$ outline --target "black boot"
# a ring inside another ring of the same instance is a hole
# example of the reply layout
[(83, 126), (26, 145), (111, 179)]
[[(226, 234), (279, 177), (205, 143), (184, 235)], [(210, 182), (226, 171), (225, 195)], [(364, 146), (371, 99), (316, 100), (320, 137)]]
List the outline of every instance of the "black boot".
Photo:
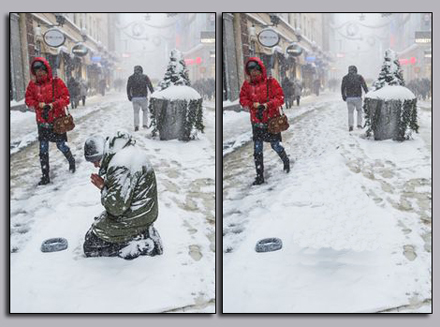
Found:
[(75, 160), (70, 150), (69, 150), (65, 153), (63, 153), (67, 160), (68, 160), (69, 164), (69, 170), (71, 173), (75, 173), (76, 169), (75, 162)]
[(264, 183), (264, 170), (263, 155), (262, 153), (260, 154), (254, 154), (254, 161), (255, 163), (257, 176), (254, 182), (253, 181), (253, 185), (260, 185)]
[(50, 183), (49, 172), (49, 155), (48, 153), (42, 154), (40, 152), (40, 162), (42, 173), (42, 177), (38, 185), (45, 185)]
[(287, 173), (291, 172), (290, 171), (290, 161), (284, 149), (282, 152), (278, 153), (278, 154), (283, 162), (283, 170)]

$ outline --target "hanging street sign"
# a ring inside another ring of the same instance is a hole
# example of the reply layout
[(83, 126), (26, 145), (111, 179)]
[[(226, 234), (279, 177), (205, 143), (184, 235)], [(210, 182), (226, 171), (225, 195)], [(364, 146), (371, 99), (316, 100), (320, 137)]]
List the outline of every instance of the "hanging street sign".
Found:
[(80, 57), (86, 56), (88, 53), (88, 49), (85, 45), (81, 43), (77, 43), (76, 45), (72, 47), (72, 54), (73, 54)]
[(56, 48), (62, 46), (65, 42), (66, 39), (64, 34), (58, 29), (56, 28), (52, 28), (45, 32), (43, 36), (43, 40), (47, 46)]
[(286, 49), (286, 54), (294, 57), (299, 56), (302, 54), (303, 49), (296, 43), (291, 43)]
[(279, 42), (280, 38), (277, 32), (274, 30), (270, 28), (266, 28), (261, 31), (258, 35), (258, 40), (261, 45), (265, 47), (271, 48), (276, 46)]
[(431, 32), (429, 31), (416, 31), (415, 34), (415, 43), (422, 44), (432, 43), (431, 42)]

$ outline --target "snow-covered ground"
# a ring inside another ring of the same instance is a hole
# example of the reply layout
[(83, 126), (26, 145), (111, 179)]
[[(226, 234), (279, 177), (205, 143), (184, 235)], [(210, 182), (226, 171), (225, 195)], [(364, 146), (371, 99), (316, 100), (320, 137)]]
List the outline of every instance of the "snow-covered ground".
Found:
[[(44, 186), (36, 186), (41, 175), (38, 157), (38, 141), (17, 147), (11, 156), (11, 271), (11, 312), (92, 312), (96, 313), (175, 312), (215, 312), (215, 136), (215, 109), (213, 103), (205, 103), (205, 134), (199, 134), (199, 139), (186, 143), (178, 141), (161, 141), (151, 138), (149, 129), (133, 133), (133, 110), (125, 95), (114, 94), (98, 98), (87, 105), (71, 111), (77, 124), (76, 128), (68, 134), (69, 145), (77, 161), (77, 171), (73, 175), (68, 172), (68, 163), (52, 143), (50, 147), (51, 184)], [(118, 258), (85, 258), (82, 251), (84, 236), (96, 216), (102, 211), (99, 192), (90, 182), (90, 174), (97, 170), (83, 158), (83, 143), (90, 134), (108, 135), (118, 130), (125, 130), (134, 135), (139, 146), (145, 149), (155, 170), (158, 184), (159, 208), (159, 217), (155, 225), (161, 236), (164, 246), (164, 255), (156, 257), (139, 257), (131, 262)], [(35, 140), (35, 118), (19, 118), (11, 116), (11, 141), (23, 139)], [(70, 244), (67, 250), (54, 253), (42, 253), (39, 248), (44, 240), (53, 237), (65, 237)], [(29, 121), (29, 129), (23, 129), (23, 119)]]
[[(392, 141), (375, 141), (364, 138), (362, 129), (348, 133), (346, 105), (337, 94), (324, 94), (319, 97), (311, 97), (298, 108), (286, 110), (292, 127), (283, 134), (283, 143), (290, 158), (295, 160), (290, 173), (283, 173), (281, 161), (267, 143), (264, 152), (266, 183), (260, 186), (251, 186), (255, 173), (252, 142), (244, 142), (224, 156), (223, 191), (223, 312), (290, 312), (294, 313), (401, 312), (431, 312), (431, 108), (419, 107), (420, 134), (415, 134), (411, 140), (400, 143)], [(261, 253), (254, 252), (257, 241), (268, 237), (279, 237), (283, 242), (283, 248), (277, 252)], [(227, 113), (226, 119), (232, 127), (235, 114), (237, 125), (246, 120), (248, 134), (250, 129), (249, 118), (237, 113)], [(233, 135), (233, 129), (225, 135), (224, 140), (242, 139), (244, 134)]]
[[(250, 119), (248, 111), (242, 111), (238, 112), (229, 110), (223, 110), (223, 156), (231, 153), (246, 144), (252, 140), (252, 132), (250, 126)], [(316, 105), (314, 102), (314, 97), (307, 96), (301, 99), (302, 104), (300, 107), (294, 106), (290, 113), (290, 117), (296, 117), (308, 111), (315, 109)], [(238, 99), (232, 103), (237, 104), (238, 104)], [(223, 101), (224, 105), (227, 102), (231, 103), (230, 101)]]
[[(29, 111), (23, 112), (12, 109), (10, 117), (10, 153), (12, 154), (16, 153), (22, 149), (37, 141), (36, 119), (34, 111)], [(115, 105), (117, 100), (120, 99), (120, 94), (112, 92), (108, 92), (105, 98), (100, 95), (93, 96), (86, 99), (86, 106), (84, 107), (80, 104), (78, 108), (74, 109), (68, 109), (74, 118), (76, 124), (91, 113), (106, 107)], [(20, 101), (24, 104), (24, 100)]]

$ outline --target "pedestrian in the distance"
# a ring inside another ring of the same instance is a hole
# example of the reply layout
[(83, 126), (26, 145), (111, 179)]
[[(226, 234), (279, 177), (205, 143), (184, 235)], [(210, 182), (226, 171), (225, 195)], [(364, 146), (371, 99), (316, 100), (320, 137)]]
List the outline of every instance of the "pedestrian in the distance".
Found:
[(354, 121), (354, 110), (356, 107), (357, 113), (357, 127), (362, 129), (362, 88), (366, 94), (368, 92), (368, 88), (363, 77), (357, 73), (357, 67), (353, 65), (348, 67), (348, 74), (344, 76), (342, 81), (341, 88), (341, 92), (343, 100), (347, 102), (348, 114), (348, 121), (349, 131), (353, 131)]
[(85, 106), (86, 99), (88, 90), (88, 83), (83, 79), (81, 79), (80, 82), (80, 98), (82, 101), (83, 106)]
[(142, 107), (143, 116), (142, 123), (144, 129), (148, 128), (148, 89), (152, 93), (155, 91), (150, 80), (148, 76), (143, 73), (143, 68), (138, 65), (134, 67), (134, 74), (129, 77), (127, 84), (127, 93), (128, 99), (132, 102), (134, 113), (134, 130), (137, 131), (139, 130), (139, 112)]
[(79, 103), (80, 93), (80, 85), (78, 81), (72, 76), (68, 79), (67, 83), (67, 87), (69, 91), (70, 96), (70, 100), (72, 108), (73, 109), (77, 108)]
[(42, 173), (42, 177), (38, 185), (44, 185), (50, 183), (49, 170), (49, 142), (55, 142), (57, 147), (64, 155), (69, 163), (69, 170), (75, 173), (75, 160), (68, 146), (66, 145), (67, 137), (66, 133), (62, 134), (56, 134), (53, 129), (54, 119), (65, 116), (65, 108), (69, 103), (69, 92), (63, 81), (59, 78), (53, 78), (52, 74), (52, 70), (45, 58), (37, 57), (32, 61), (31, 68), (32, 79), (28, 84), (25, 96), (25, 102), (27, 106), (35, 109), (38, 132), (38, 138), (40, 145), (40, 151), (39, 155)]
[(321, 86), (321, 82), (319, 78), (318, 78), (313, 81), (313, 88), (314, 92), (318, 97), (320, 92)]
[(107, 83), (105, 78), (103, 78), (99, 81), (98, 85), (99, 91), (103, 97), (104, 95), (105, 97), (105, 92), (107, 87)]
[(293, 92), (294, 94), (293, 84), (291, 80), (286, 76), (285, 76), (282, 81), (281, 85), (283, 90), (285, 103), (286, 104), (286, 108), (289, 109), (292, 107), (293, 103)]
[(300, 105), (300, 101), (302, 94), (302, 89), (303, 89), (301, 81), (295, 78), (293, 82), (293, 100), (296, 100), (298, 106)]
[(275, 134), (268, 133), (268, 119), (280, 116), (280, 108), (284, 102), (284, 96), (283, 91), (276, 79), (267, 77), (266, 69), (262, 61), (256, 57), (250, 57), (245, 66), (245, 72), (248, 78), (242, 85), (240, 93), (240, 103), (242, 107), (249, 109), (253, 135), (254, 147), (254, 159), (257, 176), (253, 185), (259, 185), (264, 183), (263, 143), (264, 142), (269, 142), (273, 150), (278, 154), (282, 161), (284, 171), (288, 173), (290, 170), (290, 162), (285, 150), (281, 144), (281, 133)]

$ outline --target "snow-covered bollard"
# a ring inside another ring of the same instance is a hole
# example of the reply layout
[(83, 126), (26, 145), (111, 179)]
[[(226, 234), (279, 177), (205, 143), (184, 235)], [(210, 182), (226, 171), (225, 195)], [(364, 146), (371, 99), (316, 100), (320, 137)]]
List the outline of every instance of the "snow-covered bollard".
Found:
[(373, 132), (375, 140), (383, 140), (390, 139), (402, 141), (408, 138), (408, 131), (412, 130), (417, 132), (418, 128), (417, 123), (417, 100), (415, 96), (410, 90), (405, 87), (396, 85), (388, 85), (378, 90), (368, 93), (365, 98), (364, 107), (366, 115), (368, 128), (367, 137)]
[(152, 94), (150, 102), (150, 111), (152, 114), (155, 125), (154, 133), (158, 132), (161, 140), (166, 140), (177, 139), (187, 141), (191, 139), (191, 133), (194, 128), (203, 131), (203, 124), (202, 119), (203, 115), (202, 102), (202, 98), (198, 92), (189, 86), (181, 85), (173, 85), (161, 91), (155, 92)]
[(384, 62), (378, 79), (373, 85), (373, 90), (365, 95), (364, 109), (367, 129), (366, 133), (367, 137), (374, 133), (374, 140), (382, 140), (391, 139), (401, 141), (408, 139), (412, 131), (418, 132), (417, 115), (417, 100), (415, 96), (405, 85), (401, 68), (397, 57), (394, 51), (388, 49), (385, 53)]
[(152, 133), (154, 137), (158, 132), (161, 140), (180, 139), (178, 140), (189, 141), (192, 137), (193, 127), (203, 133), (204, 128), (203, 121), (202, 98), (198, 92), (192, 88), (185, 62), (181, 52), (176, 49), (171, 51), (169, 63), (164, 78), (158, 85), (158, 90), (152, 94), (149, 108), (151, 115), (151, 120), (154, 128)]

